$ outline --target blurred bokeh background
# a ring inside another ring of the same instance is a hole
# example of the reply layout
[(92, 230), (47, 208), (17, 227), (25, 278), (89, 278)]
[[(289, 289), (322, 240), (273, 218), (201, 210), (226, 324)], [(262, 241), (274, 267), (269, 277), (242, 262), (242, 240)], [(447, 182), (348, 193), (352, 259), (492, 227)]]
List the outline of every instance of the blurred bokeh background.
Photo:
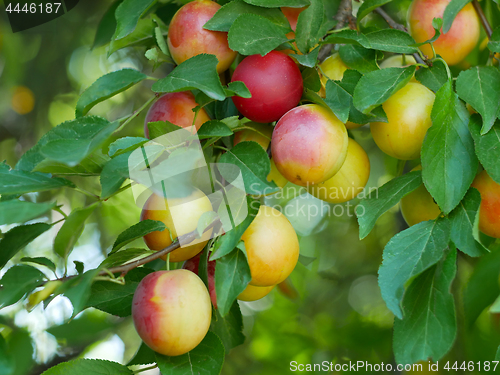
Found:
[[(232, 350), (226, 359), (222, 374), (280, 374), (289, 372), (290, 362), (309, 363), (359, 361), (393, 363), (392, 346), (393, 317), (383, 302), (377, 283), (377, 271), (382, 259), (382, 249), (393, 235), (406, 227), (397, 206), (381, 217), (372, 233), (364, 241), (359, 240), (353, 202), (337, 206), (323, 204), (290, 184), (282, 197), (268, 199), (268, 204), (316, 207), (322, 214), (307, 216), (296, 210), (289, 218), (300, 237), (301, 260), (286, 286), (274, 290), (268, 297), (256, 302), (240, 304), (244, 319), (246, 343)], [(145, 46), (122, 48), (108, 56), (108, 45), (92, 48), (98, 23), (113, 1), (83, 1), (66, 15), (51, 22), (13, 35), (4, 12), (0, 10), (0, 160), (14, 166), (21, 155), (51, 128), (74, 117), (74, 108), (81, 92), (103, 74), (130, 66), (155, 77), (165, 76), (171, 68), (167, 63), (153, 72), (153, 66), (144, 56)], [(7, 340), (16, 365), (14, 375), (39, 374), (56, 363), (79, 357), (107, 359), (127, 363), (141, 344), (130, 319), (119, 319), (93, 309), (87, 310), (68, 322), (72, 311), (71, 304), (63, 297), (56, 297), (47, 307), (37, 306), (32, 310), (23, 302), (0, 310), (0, 332)], [(139, 210), (129, 191), (113, 197), (92, 215), (69, 261), (83, 261), (87, 270), (97, 266), (104, 258), (119, 233), (139, 220)], [(460, 331), (455, 345), (446, 360), (492, 360), (500, 341), (500, 318), (485, 310), (474, 325)], [(150, 80), (96, 106), (90, 113), (114, 120), (128, 115), (151, 97)], [(372, 173), (367, 187), (379, 187), (397, 174), (398, 166), (395, 160), (383, 155), (371, 140), (369, 126), (352, 131), (352, 135), (369, 153)], [(24, 256), (45, 256), (58, 263), (51, 250), (54, 237), (60, 227), (56, 226), (37, 239), (11, 261), (0, 273)], [(38, 194), (37, 200), (57, 199), (66, 213), (85, 204), (86, 195), (66, 190)], [(477, 260), (460, 256), (459, 274), (453, 288), (457, 296), (462, 296)], [(410, 0), (395, 0), (386, 9), (396, 19), (403, 23)], [(144, 113), (115, 136), (142, 136)], [(99, 193), (99, 179), (91, 176), (77, 180), (88, 191)], [(179, 4), (165, 2), (162, 19), (165, 23)], [(474, 64), (485, 58), (480, 45), (467, 60)], [(362, 23), (367, 28), (384, 21), (371, 14)], [(499, 294), (498, 285), (486, 280), (484, 286)], [(482, 261), (484, 265), (500, 263), (497, 256)], [(327, 0), (330, 11), (335, 12), (339, 2)], [(57, 221), (57, 213), (50, 218), (42, 218), (37, 221)], [(492, 10), (489, 17), (498, 17), (498, 10)], [(11, 227), (3, 226), (0, 230), (4, 233)], [(460, 298), (456, 298), (460, 318)], [(416, 165), (408, 162), (407, 171)]]

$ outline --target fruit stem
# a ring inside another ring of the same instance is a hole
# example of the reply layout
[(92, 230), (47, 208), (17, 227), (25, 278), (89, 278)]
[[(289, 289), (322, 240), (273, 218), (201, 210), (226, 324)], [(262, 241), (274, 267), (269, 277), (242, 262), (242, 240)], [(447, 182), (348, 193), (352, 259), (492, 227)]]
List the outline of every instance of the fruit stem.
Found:
[(170, 254), (172, 253), (168, 253), (167, 255), (166, 264), (166, 270), (169, 271), (170, 271)]
[(472, 4), (476, 12), (477, 13), (483, 27), (488, 37), (488, 39), (492, 39), (491, 38), (493, 31), (481, 7), (478, 1), (479, 0), (472, 0)]

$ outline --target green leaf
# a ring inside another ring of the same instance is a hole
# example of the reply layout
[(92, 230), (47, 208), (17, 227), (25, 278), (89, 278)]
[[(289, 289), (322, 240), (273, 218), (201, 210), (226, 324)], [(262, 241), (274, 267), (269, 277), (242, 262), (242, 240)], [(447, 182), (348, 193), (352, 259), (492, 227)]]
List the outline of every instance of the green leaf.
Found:
[(457, 248), (466, 254), (473, 257), (481, 256), (489, 252), (481, 243), (477, 241), (473, 234), (475, 226), (478, 225), (478, 216), (481, 199), (480, 193), (476, 189), (471, 188), (457, 207), (450, 213), (449, 217), (451, 225), (451, 239)]
[(250, 269), (247, 260), (246, 255), (240, 249), (236, 248), (230, 253), (218, 259), (215, 274), (215, 287), (216, 291), (218, 308), (220, 315), (224, 317), (230, 310), (237, 297), (247, 286), (251, 279)]
[(258, 6), (272, 8), (282, 7), (282, 6), (295, 8), (304, 7), (310, 5), (310, 0), (244, 0), (246, 3)]
[(61, 363), (53, 367), (42, 373), (42, 375), (65, 375), (69, 374), (74, 375), (88, 375), (92, 374), (101, 375), (133, 375), (133, 372), (125, 366), (118, 363), (105, 360), (95, 359), (77, 359)]
[(310, 0), (312, 4), (299, 14), (295, 33), (296, 37), (296, 43), (298, 48), (302, 53), (306, 54), (318, 44), (318, 40), (324, 36), (319, 33), (323, 31), (321, 27), (323, 23), (325, 15), (324, 5), (322, 0)]
[(210, 260), (216, 260), (230, 253), (236, 246), (239, 242), (243, 234), (258, 213), (260, 205), (259, 201), (250, 197), (247, 197), (248, 214), (244, 221), (223, 235), (224, 236), (219, 237), (215, 245), (214, 250), (210, 256)]
[(117, 238), (109, 255), (110, 255), (116, 252), (124, 246), (131, 242), (144, 236), (152, 232), (158, 231), (162, 231), (166, 229), (166, 227), (164, 223), (160, 221), (150, 220), (143, 220), (138, 223), (130, 227), (121, 233)]
[(126, 317), (131, 315), (132, 302), (134, 293), (139, 283), (145, 276), (154, 271), (148, 268), (141, 267), (131, 270), (125, 277), (125, 285), (122, 285), (106, 281), (97, 281), (92, 284), (90, 296), (86, 303), (86, 307), (93, 307), (110, 314), (122, 317)]
[(9, 341), (8, 343), (12, 361), (13, 359), (15, 370), (14, 375), (22, 375), (30, 373), (34, 364), (34, 343), (31, 338), (30, 334), (27, 330), (21, 329), (17, 329), (9, 334)]
[[(54, 160), (60, 161), (66, 164), (74, 164), (76, 157), (80, 158), (82, 156), (80, 153), (85, 151), (85, 147), (80, 147), (79, 153), (67, 148), (64, 143), (70, 140), (80, 140), (79, 146), (89, 142), (87, 156), (102, 143), (119, 126), (118, 122), (110, 123), (105, 119), (97, 116), (86, 116), (78, 119), (65, 122), (50, 130), (42, 136), (38, 143), (22, 156), (15, 168), (17, 170), (32, 171), (38, 164), (46, 159), (46, 155), (42, 151), (49, 142), (58, 141), (53, 147), (48, 147), (45, 151), (56, 158)], [(64, 154), (65, 150), (70, 153), (66, 158)], [(72, 155), (71, 159), (69, 155)]]
[(379, 269), (379, 284), (383, 298), (387, 306), (399, 319), (403, 319), (403, 312), (401, 308), (401, 302), (405, 293), (405, 284), (412, 278), (418, 275), (435, 264), (443, 258), (450, 238), (450, 225), (448, 220), (445, 218), (434, 221), (427, 221), (419, 223), (395, 235), (384, 248), (383, 255), (383, 262)]
[(481, 130), (481, 134), (485, 134), (489, 132), (499, 114), (500, 102), (500, 92), (498, 89), (500, 86), (500, 71), (495, 67), (477, 66), (461, 72), (457, 78), (456, 89), (458, 96), (463, 100), (468, 103), (482, 116), (483, 122), (483, 126)]
[(197, 232), (199, 237), (203, 237), (202, 236), (208, 226), (214, 222), (218, 217), (217, 213), (213, 211), (208, 211), (203, 213), (200, 217), (198, 221), (197, 228)]
[(435, 361), (440, 360), (451, 348), (457, 334), (457, 326), (454, 299), (450, 291), (452, 283), (456, 274), (456, 264), (457, 254), (454, 249), (447, 256), (444, 261), (429, 269), (415, 279), (409, 287), (404, 299), (405, 319), (401, 320), (396, 318), (394, 324), (394, 352), (397, 363), (404, 364), (415, 363), (419, 361), (426, 361), (431, 358)]
[(171, 132), (176, 131), (182, 129), (182, 127), (176, 125), (168, 121), (157, 121), (155, 122), (149, 122), (147, 126), (148, 128), (149, 133), (149, 137), (154, 140), (155, 138), (160, 137)]
[(227, 354), (233, 348), (244, 343), (245, 337), (242, 331), (243, 329), (243, 324), (242, 315), (238, 303), (234, 302), (228, 314), (224, 317), (221, 316), (218, 310), (216, 310), (211, 322), (210, 331), (214, 332), (221, 340), (224, 345), (225, 351)]
[(480, 134), (480, 130), (482, 125), (480, 115), (474, 114), (471, 118), (469, 124), (469, 129), (474, 141), (476, 154), (478, 158), (490, 177), (498, 183), (500, 183), (500, 163), (497, 162), (500, 160), (500, 122), (498, 121), (487, 134), (483, 135)]
[(365, 0), (361, 5), (358, 10), (357, 15), (357, 27), (359, 30), (360, 26), (360, 21), (374, 10), (379, 7), (383, 5), (392, 1), (393, 0)]
[(53, 178), (49, 175), (38, 172), (29, 172), (12, 169), (6, 164), (4, 162), (0, 164), (0, 194), (8, 194), (19, 195), (31, 192), (36, 192), (54, 189), (62, 187), (76, 187), (71, 181), (61, 178)]
[(255, 14), (242, 14), (233, 23), (228, 33), (228, 37), (229, 47), (233, 50), (238, 52), (243, 55), (261, 54), (263, 56), (273, 50), (280, 45), (288, 40), (286, 36), (287, 30), (277, 25), (268, 19)]
[(108, 44), (111, 40), (113, 36), (116, 29), (116, 25), (115, 12), (117, 8), (124, 0), (117, 0), (110, 6), (102, 18), (98, 25), (92, 49)]
[(289, 29), (289, 25), (287, 19), (281, 11), (277, 9), (268, 9), (248, 4), (241, 0), (234, 0), (222, 6), (216, 13), (203, 27), (208, 30), (217, 31), (228, 32), (231, 26), (238, 17), (242, 14), (254, 14), (265, 18), (277, 25), (286, 29)]
[(73, 249), (83, 231), (87, 219), (98, 205), (98, 203), (95, 203), (90, 206), (73, 210), (64, 222), (64, 223), (54, 239), (54, 244), (53, 248), (55, 253), (59, 255), (61, 258), (66, 259)]
[(300, 64), (306, 67), (311, 67), (309, 68), (315, 67), (315, 66), (318, 61), (318, 56), (320, 48), (318, 47), (313, 49), (310, 53), (303, 55), (299, 55), (295, 54), (294, 57), (299, 63)]
[(22, 249), (36, 238), (51, 228), (50, 224), (42, 223), (37, 223), (35, 224), (23, 225), (15, 227), (5, 233), (3, 238), (0, 241), (0, 268), (4, 267), (7, 262)]
[(329, 79), (326, 84), (326, 96), (324, 100), (339, 120), (345, 124), (349, 117), (350, 108), (352, 104), (352, 96), (336, 82)]
[(225, 89), (225, 92), (227, 97), (238, 96), (245, 98), (251, 98), (251, 94), (249, 90), (246, 86), (244, 82), (240, 81), (233, 81), (228, 84), (227, 89)]
[(155, 251), (145, 249), (141, 248), (129, 248), (122, 250), (112, 254), (103, 261), (99, 267), (102, 268), (109, 268), (122, 265), (135, 258), (150, 255), (155, 253)]
[(388, 98), (407, 84), (413, 76), (415, 70), (415, 66), (410, 66), (406, 68), (389, 68), (378, 70), (365, 74), (359, 81), (354, 91), (353, 100), (354, 106), (360, 111), (365, 114), (370, 112), (376, 107), (385, 102)]
[(464, 197), (474, 178), (478, 167), (478, 161), (475, 155), (473, 140), (468, 129), (469, 114), (453, 90), (450, 81), (437, 92), (431, 114), (432, 124), (424, 140), (422, 148), (422, 175), (425, 186), (445, 215), (451, 212)]
[(151, 349), (143, 342), (142, 342), (137, 352), (127, 365), (127, 366), (140, 365), (144, 365), (151, 364), (156, 362), (155, 352)]
[(370, 41), (371, 47), (373, 49), (390, 52), (397, 53), (405, 53), (409, 54), (418, 52), (417, 48), (410, 46), (415, 43), (415, 40), (406, 32), (400, 30), (392, 29), (382, 29), (366, 34), (367, 39)]
[(495, 360), (500, 361), (500, 346), (499, 346), (496, 353), (495, 358)]
[(306, 68), (301, 72), (303, 81), (304, 88), (309, 89), (315, 92), (316, 92), (320, 91), (321, 87), (321, 81), (318, 72), (315, 68)]
[[(40, 147), (40, 153), (48, 159), (63, 163), (71, 167), (78, 165), (84, 159), (99, 147), (119, 127), (119, 121), (111, 123), (101, 118), (87, 116), (72, 121), (75, 127), (87, 124), (88, 127), (100, 128), (94, 133), (88, 134), (88, 137), (80, 134), (67, 134), (67, 137), (51, 140)], [(78, 122), (81, 124), (76, 124)]]
[(232, 130), (224, 123), (220, 121), (215, 120), (211, 120), (204, 123), (200, 128), (197, 133), (200, 140), (209, 138), (214, 137), (222, 137), (229, 136), (233, 134)]
[(139, 137), (124, 137), (118, 139), (112, 143), (109, 147), (108, 153), (110, 157), (114, 157), (122, 154), (136, 149), (149, 141), (147, 138)]
[(16, 265), (12, 267), (5, 273), (0, 281), (1, 288), (0, 291), (0, 308), (2, 308), (13, 304), (20, 300), (24, 296), (32, 291), (43, 282), (46, 278), (44, 274), (36, 268), (26, 265)]
[(79, 275), (83, 274), (84, 273), (84, 269), (85, 267), (83, 262), (79, 261), (73, 261), (76, 270)]
[(0, 375), (9, 375), (13, 374), (15, 368), (15, 364), (13, 360), (12, 356), (9, 350), (7, 343), (2, 335), (0, 335)]
[(468, 327), (472, 326), (484, 309), (493, 303), (500, 293), (500, 288), (498, 282), (500, 271), (500, 251), (494, 251), (481, 257), (475, 266), (472, 274), (469, 279), (463, 295), (465, 320)]
[(98, 269), (92, 269), (66, 282), (65, 285), (68, 289), (64, 291), (64, 295), (70, 300), (73, 306), (73, 312), (72, 317), (74, 317), (84, 309), (91, 295), (91, 287), (93, 280), (98, 274), (100, 270)]
[(119, 190), (122, 185), (129, 176), (129, 158), (132, 152), (126, 152), (126, 153), (119, 155), (115, 157), (105, 164), (101, 173), (100, 179), (101, 187), (101, 199), (105, 199), (109, 197), (114, 193)]
[(31, 220), (40, 216), (55, 207), (55, 203), (48, 202), (42, 203), (34, 203), (26, 201), (12, 200), (0, 202), (0, 225), (18, 223), (22, 223)]
[(155, 92), (177, 92), (189, 90), (198, 89), (205, 93), (209, 97), (216, 100), (225, 100), (225, 94), (218, 75), (216, 68), (218, 61), (214, 55), (200, 54), (185, 61), (179, 65), (169, 74), (165, 78), (161, 79), (153, 84), (152, 89)]
[(345, 29), (347, 30), (342, 30), (334, 32), (324, 39), (323, 44), (351, 44), (359, 46), (370, 49), (372, 48), (371, 44), (367, 37), (362, 33), (355, 30), (351, 30)]
[(434, 61), (432, 66), (427, 68), (422, 68), (416, 71), (415, 76), (418, 81), (427, 87), (434, 92), (437, 92), (448, 80), (447, 72), (445, 66), (440, 60)]
[(487, 45), (490, 50), (490, 51), (498, 53), (500, 52), (500, 27), (497, 27), (493, 32), (491, 37), (490, 40)]
[(20, 262), (27, 262), (42, 265), (48, 268), (52, 271), (55, 272), (56, 270), (56, 266), (53, 261), (45, 257), (23, 257)]
[(123, 38), (133, 32), (141, 16), (156, 0), (124, 0), (118, 7), (115, 12), (115, 16), (117, 24), (115, 33), (113, 37), (115, 39), (119, 39)]
[(126, 90), (148, 77), (146, 75), (134, 69), (127, 68), (106, 74), (98, 79), (82, 93), (77, 103), (75, 113), (76, 117), (80, 117), (86, 115), (92, 107), (101, 102)]
[(344, 45), (339, 48), (339, 54), (342, 60), (345, 64), (351, 68), (356, 70), (362, 73), (367, 73), (373, 71), (380, 69), (379, 68), (376, 62), (376, 52), (373, 50), (354, 45)]
[(356, 210), (359, 226), (359, 234), (360, 240), (364, 238), (370, 233), (379, 217), (384, 213), (395, 205), (405, 196), (422, 185), (421, 171), (414, 171), (395, 178), (391, 180), (376, 190), (371, 192), (367, 197), (360, 202)]
[[(270, 172), (270, 160), (265, 150), (255, 142), (241, 142), (221, 156), (220, 163), (234, 164), (240, 168), (245, 186), (245, 191), (249, 194), (258, 195), (271, 193), (280, 189), (267, 181), (267, 176)], [(226, 168), (220, 164), (219, 169), (223, 176), (228, 175), (234, 176), (234, 168)], [(235, 178), (225, 178), (232, 181)]]
[(196, 348), (185, 354), (178, 356), (166, 356), (156, 353), (156, 361), (162, 375), (219, 375), (221, 371), (224, 360), (224, 347), (220, 339), (213, 332), (208, 332), (204, 339)]
[(135, 29), (132, 33), (125, 37), (119, 40), (113, 39), (110, 44), (108, 53), (108, 57), (118, 50), (128, 47), (141, 46), (148, 47), (155, 43), (155, 30), (157, 26), (156, 22), (153, 20), (153, 16), (150, 16), (139, 20)]
[(442, 31), (444, 35), (449, 31), (452, 26), (454, 20), (457, 15), (462, 9), (466, 5), (473, 0), (451, 0), (447, 5), (444, 11), (443, 16), (443, 22)]

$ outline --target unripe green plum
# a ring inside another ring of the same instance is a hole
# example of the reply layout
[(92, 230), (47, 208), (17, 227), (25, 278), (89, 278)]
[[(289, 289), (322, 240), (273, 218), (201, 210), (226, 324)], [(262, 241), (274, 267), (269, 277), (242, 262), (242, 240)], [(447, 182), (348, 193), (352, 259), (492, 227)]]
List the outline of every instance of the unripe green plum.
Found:
[(248, 285), (244, 291), (238, 295), (237, 299), (248, 302), (253, 301), (259, 300), (267, 295), (273, 290), (274, 286), (259, 287), (259, 286)]
[(317, 198), (330, 203), (342, 203), (355, 198), (365, 187), (369, 177), (370, 171), (370, 162), (368, 156), (362, 147), (353, 139), (349, 138), (348, 142), (347, 156), (344, 163), (339, 171), (332, 177), (325, 182), (314, 185), (308, 186), (308, 192)]
[[(455, 18), (449, 31), (445, 34), (441, 34), (433, 44), (436, 54), (440, 55), (449, 65), (455, 65), (461, 62), (474, 48), (478, 43), (480, 32), (480, 25), (478, 16), (471, 3), (469, 3), (462, 8)], [(432, 38), (436, 34), (432, 24), (433, 18), (442, 18), (446, 7), (452, 0), (413, 0), (408, 12), (408, 22), (410, 34), (418, 44)], [(431, 46), (427, 43), (419, 47), (424, 54), (430, 57), (434, 57)]]
[(207, 0), (195, 0), (185, 5), (178, 10), (172, 19), (169, 26), (167, 41), (170, 53), (176, 64), (180, 64), (190, 58), (203, 53), (215, 55), (218, 60), (217, 71), (220, 73), (228, 69), (236, 57), (237, 53), (229, 48), (226, 32), (213, 31), (204, 29), (204, 24), (208, 22), (221, 7), (220, 5), (215, 2)]
[(380, 68), (383, 69), (393, 67), (405, 67), (417, 64), (415, 58), (411, 55), (393, 55), (386, 59), (380, 63)]
[(298, 260), (299, 252), (299, 244), (297, 236), (292, 226), (286, 217), (279, 211), (271, 207), (261, 205), (258, 213), (241, 238), (244, 242), (252, 278), (250, 285), (263, 287), (276, 285), (286, 279), (293, 270)]
[[(195, 114), (192, 110), (194, 108), (198, 105), (193, 94), (189, 91), (184, 92), (168, 93), (163, 95), (151, 106), (145, 118), (144, 126), (144, 130), (146, 138), (149, 138), (148, 122), (164, 121), (168, 121), (180, 127), (187, 128), (193, 125)], [(202, 124), (210, 120), (210, 119), (203, 108), (199, 110), (194, 125), (197, 131), (200, 128)]]
[[(422, 183), (418, 188), (405, 196), (401, 200), (401, 213), (409, 227), (424, 221), (434, 220), (441, 214), (441, 210), (425, 187), (426, 186)], [(417, 166), (411, 171), (421, 170), (421, 166)]]
[(232, 99), (239, 112), (244, 116), (253, 121), (261, 123), (268, 123), (276, 121), (288, 111), (296, 106), (299, 102), (302, 96), (303, 90), (303, 80), (299, 69), (294, 61), (284, 53), (276, 51), (272, 51), (264, 56), (258, 55), (252, 55), (245, 58), (241, 62), (236, 68), (232, 77), (232, 81), (242, 81), (248, 88), (252, 96), (251, 98), (245, 98), (233, 95)]
[(491, 237), (500, 238), (500, 185), (491, 178), (485, 170), (484, 170), (478, 174), (472, 184), (472, 187), (476, 188), (481, 193), (481, 201), (479, 217), (479, 228), (482, 232)]
[[(261, 124), (253, 122), (245, 123), (245, 126), (250, 127), (258, 131), (258, 132), (248, 129), (241, 130), (235, 133), (234, 139), (234, 143), (235, 147), (238, 143), (245, 141), (253, 141), (259, 144), (266, 152), (271, 140), (273, 128), (268, 124)], [(270, 182), (273, 181), (278, 187), (283, 188), (288, 182), (285, 177), (281, 175), (276, 167), (274, 160), (271, 157), (271, 170), (266, 179)]]
[(178, 356), (186, 353), (195, 348), (204, 338), (210, 327), (212, 310), (208, 291), (202, 280), (195, 273), (180, 269), (171, 271), (158, 271), (149, 274), (140, 282), (134, 294), (132, 305), (132, 316), (136, 330), (143, 341), (154, 351), (167, 356)]
[[(152, 232), (144, 236), (144, 240), (147, 246), (152, 250), (162, 250), (171, 244), (173, 239), (193, 231), (197, 228), (199, 218), (206, 212), (212, 211), (212, 206), (210, 201), (206, 195), (198, 189), (194, 189), (190, 194), (184, 197), (166, 198), (153, 193), (147, 200), (141, 213), (140, 221), (148, 219), (162, 221), (168, 229)], [(181, 247), (170, 253), (170, 262), (176, 262), (183, 261), (192, 258), (202, 250), (210, 238), (212, 231), (211, 229), (204, 233), (201, 239), (196, 240), (195, 244)], [(166, 259), (165, 255), (162, 259)]]
[(289, 111), (279, 120), (274, 129), (271, 143), (273, 159), (279, 172), (289, 181), (297, 185), (306, 186), (326, 181), (339, 171), (346, 158), (348, 141), (347, 131), (344, 124), (328, 109), (316, 104), (310, 104), (297, 107)]
[(422, 144), (427, 131), (432, 124), (431, 117), (431, 113), (435, 97), (434, 93), (422, 84), (414, 82), (410, 82), (390, 97), (382, 106), (388, 118), (388, 123), (378, 122), (374, 122), (370, 125), (373, 138), (380, 149), (387, 154), (395, 158), (403, 160), (411, 160), (419, 157)]

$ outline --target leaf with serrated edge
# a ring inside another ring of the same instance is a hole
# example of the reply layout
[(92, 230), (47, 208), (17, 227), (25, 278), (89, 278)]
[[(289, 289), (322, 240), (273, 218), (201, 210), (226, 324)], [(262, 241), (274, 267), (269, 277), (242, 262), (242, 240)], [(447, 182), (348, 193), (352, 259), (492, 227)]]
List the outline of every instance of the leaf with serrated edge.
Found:
[(495, 181), (500, 184), (500, 163), (498, 162), (500, 159), (500, 121), (497, 121), (488, 133), (484, 135), (479, 134), (482, 125), (481, 118), (475, 113), (471, 118), (469, 124), (469, 129), (474, 140), (476, 154), (482, 165), (486, 170), (489, 176)]
[(446, 257), (444, 261), (429, 269), (415, 279), (409, 287), (404, 299), (405, 316), (403, 320), (396, 318), (394, 324), (394, 350), (396, 362), (401, 364), (414, 363), (421, 361), (427, 361), (430, 357), (435, 361), (440, 360), (451, 348), (457, 334), (457, 325), (454, 299), (450, 289), (456, 274), (456, 264), (457, 254), (456, 250), (452, 250)]
[(427, 221), (419, 223), (395, 235), (384, 248), (383, 255), (383, 262), (379, 269), (379, 284), (383, 298), (387, 306), (399, 319), (403, 319), (403, 312), (401, 308), (401, 304), (405, 291), (405, 285), (407, 281), (416, 276), (435, 264), (443, 258), (445, 249), (447, 248), (450, 237), (450, 225), (448, 219), (444, 218), (433, 221)]
[(445, 215), (452, 211), (464, 197), (474, 178), (478, 167), (478, 161), (475, 153), (473, 140), (468, 128), (469, 115), (466, 109), (452, 89), (452, 84), (449, 80), (437, 93), (431, 113), (432, 125), (428, 130), (422, 146), (421, 158), (422, 164), (422, 175), (425, 186)]
[(127, 367), (115, 362), (97, 359), (78, 359), (60, 363), (53, 367), (42, 373), (42, 375), (91, 375), (132, 375), (135, 373)]

